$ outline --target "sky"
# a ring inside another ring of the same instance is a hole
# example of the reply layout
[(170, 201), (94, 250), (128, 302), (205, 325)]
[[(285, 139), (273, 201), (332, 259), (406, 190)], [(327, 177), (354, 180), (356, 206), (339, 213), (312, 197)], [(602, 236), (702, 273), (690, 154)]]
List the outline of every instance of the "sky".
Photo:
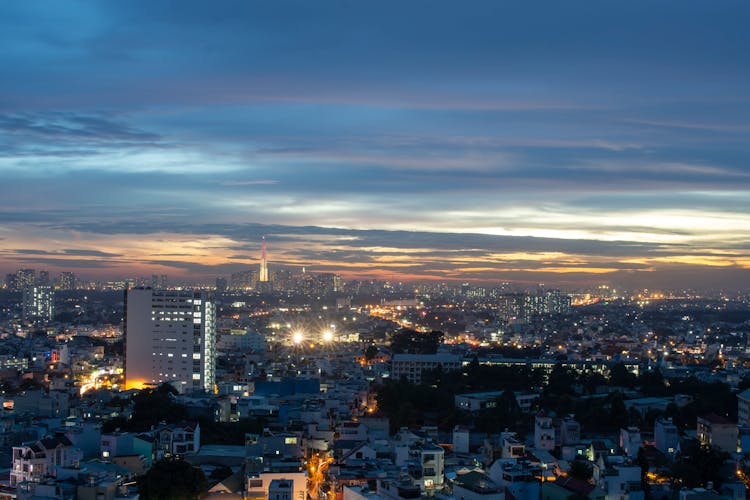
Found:
[(750, 6), (747, 1), (412, 1), (122, 1), (38, 1), (0, 4), (0, 273), (31, 267), (95, 278), (165, 274), (174, 279), (209, 279), (258, 265), (262, 236), (266, 236), (270, 264), (303, 265), (311, 271), (338, 271), (346, 278), (542, 283), (572, 288), (600, 283), (652, 288), (709, 287), (748, 289), (750, 278)]

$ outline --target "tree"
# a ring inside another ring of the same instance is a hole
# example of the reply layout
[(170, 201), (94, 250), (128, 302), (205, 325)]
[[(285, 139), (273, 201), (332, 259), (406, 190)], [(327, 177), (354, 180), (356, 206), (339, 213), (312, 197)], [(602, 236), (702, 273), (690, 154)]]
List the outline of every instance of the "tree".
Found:
[(670, 478), (673, 484), (678, 484), (686, 488), (705, 487), (710, 480), (715, 486), (719, 486), (722, 482), (721, 467), (730, 455), (714, 447), (706, 446), (693, 442), (692, 446), (686, 446), (673, 464), (669, 472)]
[(371, 344), (365, 349), (364, 354), (365, 360), (369, 362), (370, 361), (372, 360), (377, 356), (378, 352), (378, 347), (373, 344)]
[(571, 464), (568, 474), (571, 478), (579, 479), (585, 481), (589, 481), (593, 476), (593, 466), (589, 462), (582, 460), (574, 460)]
[(127, 426), (127, 430), (134, 431), (143, 431), (147, 430), (161, 422), (172, 423), (177, 423), (187, 418), (187, 409), (173, 399), (177, 392), (170, 384), (165, 383), (154, 389), (145, 389), (140, 391), (137, 395), (133, 397), (134, 407), (132, 417)]
[(630, 388), (634, 387), (637, 382), (637, 379), (635, 375), (629, 372), (623, 363), (617, 363), (610, 368), (609, 379), (611, 385)]
[(197, 500), (208, 487), (207, 480), (201, 469), (193, 466), (181, 459), (161, 459), (144, 475), (137, 478), (137, 486), (140, 497), (146, 499), (165, 500), (170, 499), (192, 499)]
[(561, 363), (556, 363), (553, 367), (549, 375), (548, 384), (546, 389), (547, 393), (555, 395), (572, 394), (573, 392), (573, 386), (576, 381), (576, 373), (571, 368), (565, 367)]
[(443, 333), (438, 331), (424, 332), (420, 332), (410, 329), (404, 329), (394, 334), (391, 340), (391, 349), (394, 354), (399, 353), (426, 354), (435, 354), (439, 345), (443, 339)]

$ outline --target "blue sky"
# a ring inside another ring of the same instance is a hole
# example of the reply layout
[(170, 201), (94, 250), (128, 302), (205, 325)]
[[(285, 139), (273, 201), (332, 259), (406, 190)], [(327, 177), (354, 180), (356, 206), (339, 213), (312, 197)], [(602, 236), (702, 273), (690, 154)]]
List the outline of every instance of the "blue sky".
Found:
[(750, 34), (746, 28), (750, 5), (744, 1), (470, 2), (161, 2), (34, 1), (2, 4), (0, 17), (0, 271), (28, 267), (70, 270), (92, 277), (164, 273), (177, 277), (209, 278), (257, 264), (260, 235), (267, 235), (271, 261), (342, 272), (346, 276), (555, 283), (570, 286), (603, 282), (652, 287), (703, 286), (747, 287), (750, 264)]

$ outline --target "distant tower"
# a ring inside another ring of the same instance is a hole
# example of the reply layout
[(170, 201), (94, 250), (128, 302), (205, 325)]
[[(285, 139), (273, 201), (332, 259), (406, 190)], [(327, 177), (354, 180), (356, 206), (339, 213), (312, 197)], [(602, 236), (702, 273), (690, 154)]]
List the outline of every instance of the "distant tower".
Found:
[(265, 238), (264, 236), (262, 242), (261, 257), (259, 279), (260, 282), (269, 282), (267, 263), (266, 252), (266, 245)]

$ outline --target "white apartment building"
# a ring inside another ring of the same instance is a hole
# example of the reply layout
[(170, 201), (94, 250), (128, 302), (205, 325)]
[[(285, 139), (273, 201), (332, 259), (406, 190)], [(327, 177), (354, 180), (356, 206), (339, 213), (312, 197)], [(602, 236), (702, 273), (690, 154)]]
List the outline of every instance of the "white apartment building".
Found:
[(135, 288), (127, 291), (125, 298), (125, 375), (127, 388), (139, 388), (147, 385), (171, 382), (182, 391), (213, 391), (215, 380), (215, 345), (216, 341), (215, 306), (211, 297), (207, 292), (187, 290), (156, 290), (149, 288)]

